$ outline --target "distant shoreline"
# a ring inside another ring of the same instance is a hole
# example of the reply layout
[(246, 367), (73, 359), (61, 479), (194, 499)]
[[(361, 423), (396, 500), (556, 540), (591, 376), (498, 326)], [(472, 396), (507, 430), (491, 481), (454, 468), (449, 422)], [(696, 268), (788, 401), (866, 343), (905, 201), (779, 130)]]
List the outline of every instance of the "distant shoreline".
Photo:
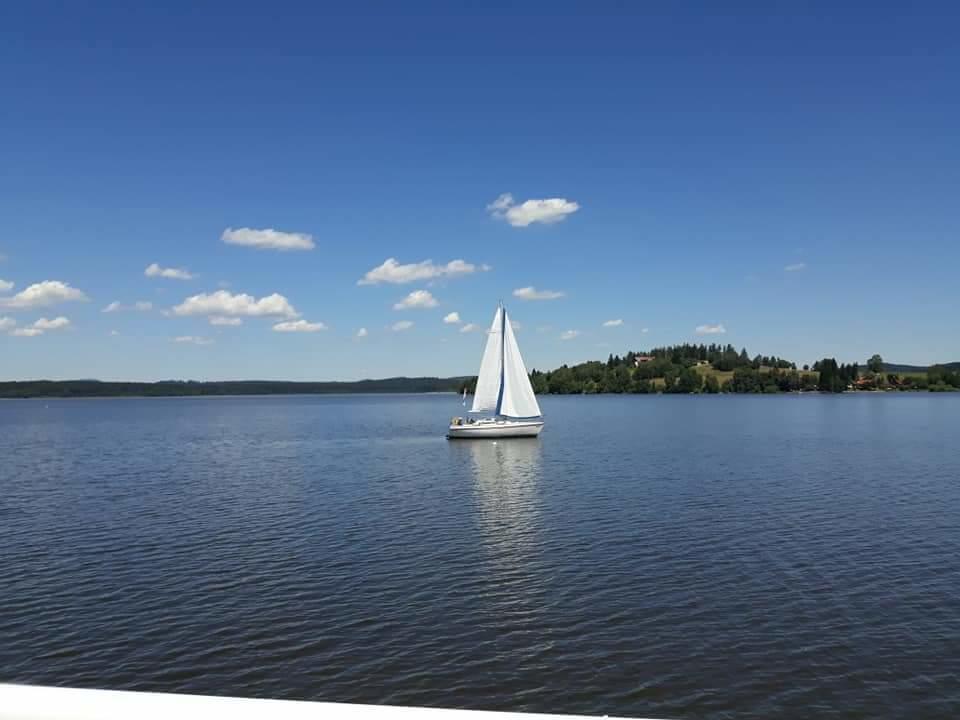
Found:
[[(208, 400), (246, 398), (259, 399), (278, 397), (299, 398), (320, 396), (333, 398), (362, 396), (368, 397), (441, 396), (459, 396), (460, 392), (452, 391), (410, 392), (370, 392), (263, 393), (247, 393), (192, 395), (68, 395), (0, 396), (0, 403), (5, 402), (57, 400), (141, 400), (145, 399), (172, 400), (202, 399)], [(823, 391), (813, 390), (800, 392), (758, 393), (668, 393), (660, 392), (644, 394), (632, 393), (570, 393), (566, 394), (546, 393), (542, 396), (570, 398), (647, 397), (722, 397), (726, 396), (777, 397), (815, 396), (836, 397), (841, 394)], [(954, 395), (958, 392), (930, 393), (928, 390), (888, 390), (884, 391), (872, 390), (850, 391), (842, 394), (846, 396), (886, 396), (890, 395), (907, 396)]]
[(316, 397), (393, 397), (416, 396), (459, 396), (459, 393), (452, 391), (442, 392), (341, 392), (307, 393), (238, 394), (198, 395), (86, 395), (57, 396), (41, 395), (26, 397), (18, 397), (0, 396), (0, 402), (38, 401), (43, 400), (139, 400), (146, 399), (167, 400), (208, 399), (212, 400), (238, 398), (260, 398), (283, 397), (293, 398)]
[(89, 380), (47, 381), (16, 381), (0, 382), (0, 399), (36, 399), (99, 398), (204, 397), (299, 395), (367, 395), (456, 393), (468, 377), (441, 378), (431, 377), (396, 377), (392, 378), (354, 381), (308, 382), (286, 381), (223, 381), (201, 382), (194, 381), (120, 382)]

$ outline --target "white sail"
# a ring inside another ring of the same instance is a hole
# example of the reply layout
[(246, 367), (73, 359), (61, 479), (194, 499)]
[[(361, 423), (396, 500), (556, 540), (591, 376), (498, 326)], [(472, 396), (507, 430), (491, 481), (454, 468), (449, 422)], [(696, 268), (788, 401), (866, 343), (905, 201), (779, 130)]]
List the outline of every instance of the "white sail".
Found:
[(516, 418), (526, 418), (539, 417), (541, 413), (510, 322), (505, 310), (502, 325), (504, 338), (503, 359), (503, 390), (498, 413), (502, 416)]
[(502, 349), (501, 316), (502, 310), (498, 307), (489, 331), (476, 386), (471, 413), (496, 412), (500, 393), (502, 369), (501, 363), (503, 354)]

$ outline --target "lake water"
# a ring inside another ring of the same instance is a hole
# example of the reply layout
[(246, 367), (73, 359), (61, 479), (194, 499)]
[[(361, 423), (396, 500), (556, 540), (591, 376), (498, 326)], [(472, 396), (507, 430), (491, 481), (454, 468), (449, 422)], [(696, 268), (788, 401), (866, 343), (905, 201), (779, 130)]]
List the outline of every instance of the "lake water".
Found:
[(0, 681), (246, 696), (672, 718), (867, 717), (958, 717), (960, 708), (960, 395), (901, 394), (826, 396), (633, 396), (541, 398), (549, 425), (539, 440), (447, 441), (442, 435), (460, 400), (449, 395), (0, 401)]

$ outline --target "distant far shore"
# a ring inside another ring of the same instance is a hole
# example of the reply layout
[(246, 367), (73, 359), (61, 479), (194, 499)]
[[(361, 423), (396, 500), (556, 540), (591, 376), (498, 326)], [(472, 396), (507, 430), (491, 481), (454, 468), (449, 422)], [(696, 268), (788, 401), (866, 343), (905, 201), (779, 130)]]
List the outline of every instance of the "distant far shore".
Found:
[(189, 381), (121, 382), (86, 380), (48, 381), (50, 380), (0, 382), (0, 399), (128, 397), (200, 397), (266, 395), (361, 394), (456, 393), (469, 377), (440, 378), (432, 377), (396, 377), (392, 378), (355, 381), (308, 382), (284, 381), (215, 381), (209, 382)]

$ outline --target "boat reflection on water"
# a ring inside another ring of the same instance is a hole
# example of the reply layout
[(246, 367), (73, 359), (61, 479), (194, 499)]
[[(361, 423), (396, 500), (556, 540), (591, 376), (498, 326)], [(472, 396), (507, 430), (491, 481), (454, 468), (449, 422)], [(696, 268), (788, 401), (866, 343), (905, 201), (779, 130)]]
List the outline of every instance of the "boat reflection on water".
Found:
[(469, 453), (480, 514), (480, 527), (493, 542), (505, 539), (521, 542), (532, 540), (538, 514), (537, 501), (541, 464), (541, 443), (536, 439), (515, 438), (496, 441), (481, 440), (464, 445)]
[(540, 442), (536, 439), (518, 438), (498, 441), (482, 440), (452, 444), (452, 450), (458, 454), (469, 454), (468, 461), (473, 473), (477, 528), (486, 561), (486, 583), (482, 594), (496, 617), (499, 629), (528, 629), (543, 608), (544, 562), (540, 501), (542, 459)]

